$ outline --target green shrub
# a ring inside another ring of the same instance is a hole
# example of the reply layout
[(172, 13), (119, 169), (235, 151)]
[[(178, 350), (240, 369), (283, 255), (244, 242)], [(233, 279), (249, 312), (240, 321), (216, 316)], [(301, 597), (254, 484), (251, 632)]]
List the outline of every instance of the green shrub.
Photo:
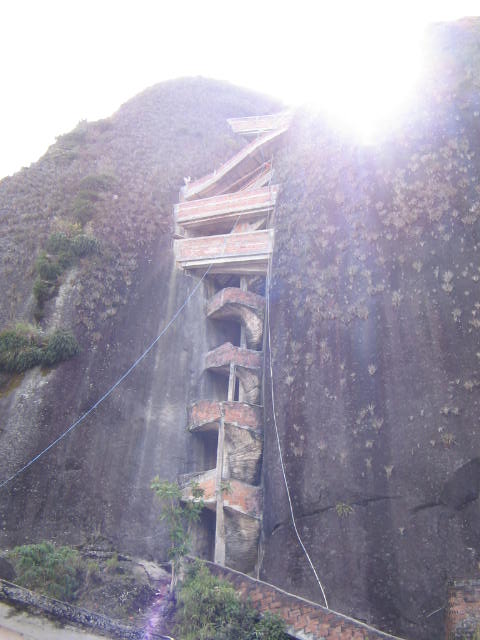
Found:
[(70, 358), (78, 354), (79, 352), (79, 346), (77, 340), (69, 331), (62, 329), (58, 329), (49, 336), (46, 347), (43, 352), (43, 364), (50, 366)]
[(91, 191), (89, 192), (107, 191), (111, 190), (115, 184), (116, 180), (114, 176), (110, 174), (93, 174), (85, 176), (80, 182), (79, 185), (80, 190)]
[(63, 232), (56, 232), (50, 235), (46, 246), (48, 253), (44, 251), (40, 253), (35, 265), (38, 276), (34, 283), (33, 292), (37, 305), (37, 315), (39, 315), (45, 301), (55, 296), (58, 288), (58, 277), (66, 270), (74, 264), (77, 259), (99, 252), (99, 243), (96, 238), (77, 232), (73, 237)]
[(83, 189), (79, 191), (78, 192), (76, 196), (77, 197), (79, 201), (80, 200), (95, 202), (99, 201), (101, 198), (100, 192), (89, 189)]
[[(62, 232), (55, 232), (49, 238), (47, 242), (47, 251), (51, 254), (56, 254), (59, 265), (65, 265), (69, 266), (73, 260), (74, 256), (81, 257), (90, 254), (99, 252), (99, 242), (95, 237), (80, 233), (70, 236)], [(41, 254), (42, 257), (46, 254)]]
[(96, 211), (95, 206), (91, 201), (80, 197), (76, 197), (73, 203), (73, 208), (72, 212), (74, 219), (78, 222), (83, 226), (88, 222), (94, 217)]
[(72, 239), (72, 248), (74, 255), (78, 257), (82, 257), (99, 252), (99, 248), (100, 246), (98, 240), (94, 237), (83, 234), (79, 234)]
[(70, 601), (74, 599), (75, 593), (79, 586), (79, 577), (81, 566), (81, 562), (78, 552), (67, 546), (58, 547), (48, 542), (41, 543), (16, 547), (10, 552), (9, 556), (14, 565), (16, 573), (16, 582), (22, 586), (62, 600)]
[(36, 329), (22, 325), (18, 325), (15, 329), (6, 330), (0, 333), (0, 370), (10, 373), (21, 373), (28, 369), (41, 363), (42, 359), (42, 350), (38, 332)]
[(99, 576), (100, 570), (99, 563), (94, 560), (88, 560), (86, 566), (86, 583), (96, 582)]
[(50, 335), (43, 334), (37, 328), (30, 325), (16, 325), (15, 329), (10, 329), (0, 332), (0, 371), (11, 373), (21, 373), (37, 365), (45, 365), (50, 366), (74, 356), (79, 352), (79, 346), (74, 336), (69, 332), (63, 329), (58, 329)]
[(32, 345), (24, 348), (17, 352), (13, 360), (13, 372), (20, 373), (43, 363), (43, 352), (42, 348)]
[(115, 573), (118, 569), (119, 565), (118, 553), (114, 552), (110, 558), (105, 562), (107, 572), (111, 573)]
[(59, 267), (59, 275), (69, 268), (75, 262), (73, 252), (71, 247), (68, 251), (63, 251), (58, 254), (57, 259), (57, 263)]
[(33, 289), (33, 293), (38, 306), (42, 307), (45, 301), (46, 301), (54, 296), (57, 288), (55, 283), (48, 282), (37, 277), (34, 283)]
[(66, 233), (62, 232), (55, 232), (50, 235), (47, 241), (46, 249), (48, 253), (59, 254), (63, 252), (69, 252), (71, 249), (72, 240)]
[(62, 150), (71, 150), (78, 146), (82, 145), (86, 142), (87, 138), (87, 132), (82, 123), (79, 123), (76, 128), (76, 129), (68, 133), (61, 135), (56, 138), (57, 144)]
[(102, 198), (102, 192), (110, 191), (116, 183), (115, 177), (109, 174), (93, 174), (84, 177), (80, 182), (78, 190), (72, 206), (72, 214), (75, 220), (83, 226), (93, 218), (96, 212), (95, 203)]
[(188, 568), (185, 578), (178, 592), (177, 630), (182, 640), (286, 640), (285, 625), (281, 619), (268, 613), (263, 618), (250, 604), (241, 601), (232, 585), (213, 576), (202, 562), (197, 562)]
[(62, 270), (56, 259), (55, 259), (48, 255), (44, 252), (42, 252), (37, 259), (35, 266), (37, 272), (41, 279), (50, 282), (54, 282)]

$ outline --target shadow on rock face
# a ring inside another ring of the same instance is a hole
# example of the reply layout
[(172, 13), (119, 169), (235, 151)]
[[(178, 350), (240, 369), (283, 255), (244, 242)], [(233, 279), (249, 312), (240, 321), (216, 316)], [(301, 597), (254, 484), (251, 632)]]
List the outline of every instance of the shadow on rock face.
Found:
[(439, 503), (456, 510), (460, 510), (464, 508), (471, 502), (475, 500), (479, 497), (480, 489), (480, 458), (474, 458), (456, 470), (450, 478), (445, 482), (439, 499)]
[(0, 557), (0, 579), (8, 581), (14, 581), (15, 575), (15, 571), (12, 565), (4, 558)]
[(434, 502), (419, 505), (412, 509), (413, 514), (428, 508), (442, 506), (459, 511), (463, 509), (478, 498), (480, 494), (480, 458), (474, 458), (458, 468), (444, 484), (438, 500)]

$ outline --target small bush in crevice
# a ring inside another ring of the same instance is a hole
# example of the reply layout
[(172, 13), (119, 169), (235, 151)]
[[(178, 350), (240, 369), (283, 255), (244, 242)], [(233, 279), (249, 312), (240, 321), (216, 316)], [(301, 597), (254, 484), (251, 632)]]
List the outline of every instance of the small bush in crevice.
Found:
[(38, 365), (51, 366), (79, 354), (79, 346), (74, 336), (69, 332), (63, 329), (59, 329), (48, 335), (41, 333), (35, 326), (18, 324), (13, 328), (0, 332), (0, 370), (9, 373), (20, 373)]
[(56, 138), (57, 143), (57, 147), (63, 150), (71, 151), (77, 147), (82, 145), (86, 143), (87, 139), (87, 132), (85, 127), (83, 123), (79, 123), (76, 128), (72, 131), (68, 133), (61, 135)]
[(102, 174), (93, 174), (85, 176), (80, 182), (79, 185), (80, 190), (86, 191), (90, 193), (95, 192), (103, 191), (107, 191), (111, 190), (116, 183), (116, 179), (113, 175), (104, 173)]
[(79, 257), (83, 257), (89, 255), (99, 253), (100, 247), (98, 240), (94, 237), (83, 234), (79, 234), (72, 239), (71, 244), (72, 250), (75, 256)]
[(35, 266), (36, 271), (41, 279), (50, 282), (54, 282), (59, 274), (63, 271), (61, 267), (56, 259), (50, 256), (46, 252), (42, 252), (37, 259)]
[(72, 240), (66, 233), (62, 232), (53, 232), (47, 240), (46, 249), (48, 253), (58, 254), (64, 252), (68, 252), (70, 249)]
[(73, 203), (72, 213), (74, 220), (83, 226), (87, 224), (94, 216), (96, 211), (94, 203), (90, 199), (86, 199), (77, 195)]
[(83, 226), (89, 222), (95, 215), (96, 211), (96, 203), (102, 199), (102, 193), (110, 191), (116, 183), (116, 179), (113, 175), (107, 174), (92, 174), (84, 177), (79, 183), (79, 189), (73, 202), (71, 213), (74, 219)]
[(229, 640), (233, 638), (240, 640), (287, 640), (284, 622), (278, 617), (268, 613), (263, 616), (248, 603), (241, 601), (232, 585), (212, 575), (204, 564), (197, 562), (188, 568), (185, 578), (178, 591), (177, 630), (182, 640)]
[(77, 551), (67, 546), (57, 547), (48, 541), (40, 543), (15, 547), (9, 554), (9, 559), (13, 562), (16, 573), (16, 582), (25, 587), (61, 600), (72, 601), (80, 584), (80, 576), (82, 565), (81, 559)]
[(40, 253), (35, 266), (38, 276), (34, 283), (33, 292), (37, 305), (36, 316), (38, 320), (41, 315), (41, 311), (45, 302), (56, 295), (58, 288), (58, 279), (61, 274), (75, 263), (76, 259), (99, 253), (100, 247), (98, 240), (94, 237), (81, 233), (71, 236), (63, 232), (52, 233), (46, 243), (46, 250)]
[(43, 365), (51, 366), (65, 360), (73, 357), (79, 353), (79, 346), (77, 340), (68, 330), (58, 329), (49, 336), (46, 347), (43, 353)]
[(35, 298), (37, 305), (38, 309), (41, 309), (46, 301), (54, 296), (57, 288), (56, 283), (53, 283), (43, 280), (39, 277), (37, 277), (34, 283), (33, 288), (33, 294)]

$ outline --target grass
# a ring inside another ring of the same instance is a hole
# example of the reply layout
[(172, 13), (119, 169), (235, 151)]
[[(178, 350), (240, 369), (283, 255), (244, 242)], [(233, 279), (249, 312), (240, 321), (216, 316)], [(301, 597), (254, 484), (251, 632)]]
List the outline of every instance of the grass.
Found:
[(15, 547), (9, 554), (9, 559), (13, 562), (16, 573), (16, 582), (20, 585), (58, 599), (65, 601), (72, 601), (80, 584), (80, 574), (82, 567), (82, 562), (77, 551), (67, 546), (57, 547), (48, 541), (40, 543)]
[(33, 292), (37, 305), (37, 319), (41, 314), (44, 303), (49, 299), (55, 296), (58, 290), (60, 276), (80, 259), (100, 252), (100, 244), (95, 237), (78, 232), (80, 227), (74, 225), (75, 233), (71, 234), (61, 231), (52, 233), (49, 237), (46, 244), (46, 250), (40, 253), (35, 264), (35, 268), (37, 275), (33, 288)]
[(95, 194), (95, 199), (98, 199), (98, 192), (106, 191), (110, 191), (116, 183), (116, 178), (111, 174), (101, 173), (103, 174), (91, 174), (84, 177), (79, 183), (79, 187), (84, 193)]
[(112, 554), (116, 564), (115, 570), (111, 570), (111, 559), (92, 558), (89, 550), (76, 549), (69, 546), (58, 546), (49, 541), (43, 541), (37, 544), (19, 546), (7, 553), (7, 557), (14, 567), (15, 573), (14, 582), (26, 588), (66, 602), (73, 602), (88, 609), (100, 612), (112, 617), (131, 622), (132, 618), (138, 614), (140, 610), (150, 605), (155, 595), (155, 590), (149, 583), (148, 579), (137, 575), (135, 571), (136, 562), (124, 562), (122, 568), (116, 567), (119, 563), (117, 553)]
[(335, 506), (335, 510), (337, 515), (339, 518), (343, 518), (347, 517), (353, 513), (354, 512), (354, 508), (350, 505), (346, 503), (337, 503)]
[(77, 193), (73, 202), (71, 213), (75, 221), (83, 226), (93, 219), (97, 211), (96, 204), (103, 198), (103, 193), (111, 191), (117, 181), (113, 175), (104, 173), (102, 174), (91, 174), (84, 177), (79, 183)]
[(68, 330), (58, 329), (50, 334), (44, 334), (35, 325), (18, 324), (13, 328), (0, 332), (0, 371), (8, 373), (21, 373), (33, 367), (40, 365), (51, 366), (77, 355), (79, 351), (79, 347), (75, 338)]

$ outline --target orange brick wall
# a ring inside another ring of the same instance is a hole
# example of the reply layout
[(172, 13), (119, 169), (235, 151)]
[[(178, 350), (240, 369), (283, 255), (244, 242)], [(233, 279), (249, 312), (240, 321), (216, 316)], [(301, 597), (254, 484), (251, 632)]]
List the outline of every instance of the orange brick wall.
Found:
[(259, 231), (183, 239), (174, 241), (174, 248), (177, 261), (186, 261), (200, 259), (211, 259), (231, 256), (268, 255), (272, 253), (272, 237), (271, 230), (263, 230)]
[(242, 289), (235, 287), (228, 287), (222, 289), (209, 300), (207, 306), (207, 315), (213, 314), (225, 305), (232, 304), (236, 304), (257, 309), (259, 313), (263, 313), (265, 303), (265, 299), (261, 296), (249, 291), (243, 291)]
[(192, 426), (206, 424), (204, 423), (219, 421), (221, 416), (221, 408), (223, 404), (224, 418), (226, 423), (249, 427), (253, 429), (260, 429), (262, 424), (262, 415), (260, 407), (241, 402), (237, 402), (201, 400), (193, 404), (189, 410), (188, 424)]
[(480, 633), (480, 580), (471, 580), (456, 580), (451, 582), (449, 586), (447, 607), (446, 612), (446, 640), (470, 640), (475, 637), (476, 632)]
[(232, 479), (228, 481), (229, 485), (229, 490), (224, 492), (224, 505), (240, 511), (253, 517), (259, 517), (262, 511), (262, 488), (245, 483)]
[(236, 571), (209, 562), (205, 562), (210, 571), (220, 578), (229, 581), (244, 598), (249, 599), (254, 607), (261, 612), (269, 611), (278, 615), (285, 620), (289, 634), (293, 637), (302, 640), (391, 640), (397, 638), (339, 613), (329, 610), (322, 606), (285, 592), (273, 586)]
[(217, 196), (198, 200), (182, 202), (176, 205), (174, 209), (177, 221), (180, 225), (185, 220), (189, 221), (196, 218), (202, 219), (217, 214), (222, 214), (230, 212), (247, 212), (253, 209), (267, 209), (274, 206), (277, 193), (279, 187), (274, 186), (261, 189)]
[(229, 365), (233, 361), (235, 365), (251, 369), (260, 369), (263, 362), (261, 352), (250, 350), (235, 346), (230, 343), (226, 343), (207, 353), (205, 357), (205, 368), (218, 368)]

